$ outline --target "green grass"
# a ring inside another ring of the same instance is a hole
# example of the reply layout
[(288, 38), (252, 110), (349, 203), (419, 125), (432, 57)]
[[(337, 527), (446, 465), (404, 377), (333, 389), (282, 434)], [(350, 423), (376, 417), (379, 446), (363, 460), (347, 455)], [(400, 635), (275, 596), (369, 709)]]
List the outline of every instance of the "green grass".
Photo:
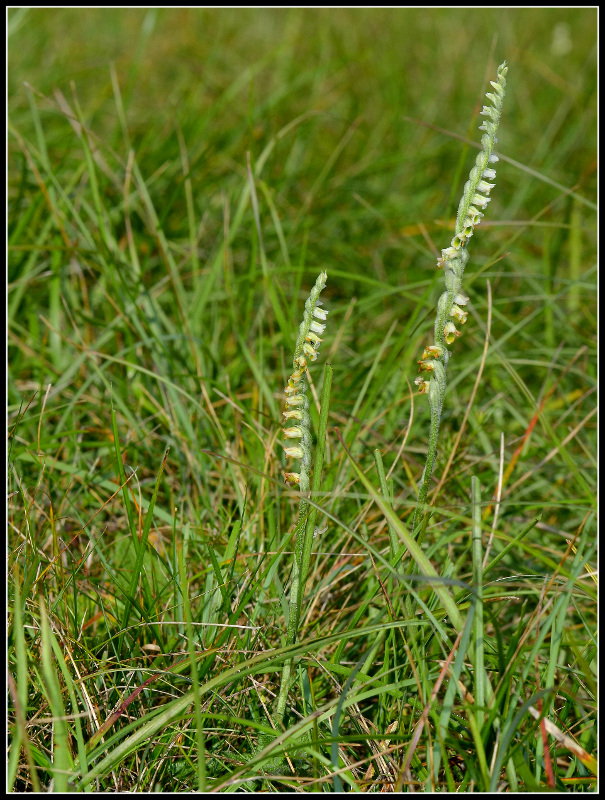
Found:
[[(592, 9), (479, 10), (14, 10), (9, 14), (8, 413), (9, 790), (102, 791), (287, 791), (380, 791), (384, 786), (445, 791), (593, 791), (596, 779), (596, 301), (596, 12)], [(471, 313), (450, 363), (437, 462), (427, 500), (434, 506), (418, 554), (407, 543), (427, 444), (429, 410), (412, 385), (443, 285), (434, 260), (452, 236), (457, 204), (479, 140), (479, 112), (488, 81), (505, 58), (511, 68), (499, 134), (497, 187), (463, 277)], [(296, 644), (285, 647), (297, 494), (285, 486), (280, 414), (304, 300), (321, 270), (329, 274), (322, 298), (330, 314), (320, 357), (311, 371), (312, 420), (317, 430), (324, 363), (334, 369), (321, 493), (314, 495), (318, 527)], [(284, 725), (263, 750), (284, 664), (295, 659)]]

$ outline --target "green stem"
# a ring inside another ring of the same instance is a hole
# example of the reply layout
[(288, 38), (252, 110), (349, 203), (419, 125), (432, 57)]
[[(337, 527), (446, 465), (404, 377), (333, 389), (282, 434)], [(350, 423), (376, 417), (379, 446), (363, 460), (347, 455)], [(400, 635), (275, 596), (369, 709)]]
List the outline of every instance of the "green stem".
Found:
[[(312, 505), (308, 514), (309, 503), (306, 498), (300, 502), (296, 536), (292, 579), (290, 591), (289, 612), (286, 640), (287, 646), (295, 643), (298, 630), (303, 596), (309, 569), (317, 509)], [(320, 414), (313, 480), (312, 498), (320, 491), (321, 483), (333, 369), (330, 365), (325, 365)], [(284, 717), (293, 664), (293, 657), (286, 661), (282, 672), (280, 689), (277, 705), (275, 722), (281, 723)]]
[(475, 701), (477, 726), (481, 732), (483, 727), (485, 699), (484, 635), (483, 615), (482, 580), (482, 530), (480, 481), (476, 476), (472, 476), (471, 482), (472, 500), (472, 515), (473, 519), (472, 540), (473, 582), (474, 586), (476, 607), (474, 618), (474, 633), (475, 655), (474, 664), (475, 686)]
[[(324, 377), (322, 391), (318, 432), (315, 454), (315, 461), (313, 473), (312, 497), (317, 497), (321, 489), (322, 481), (323, 463), (325, 448), (333, 370), (330, 364), (326, 364), (324, 371)], [(316, 506), (311, 506), (305, 530), (298, 608), (297, 627), (299, 622), (301, 604), (308, 575), (317, 514)]]

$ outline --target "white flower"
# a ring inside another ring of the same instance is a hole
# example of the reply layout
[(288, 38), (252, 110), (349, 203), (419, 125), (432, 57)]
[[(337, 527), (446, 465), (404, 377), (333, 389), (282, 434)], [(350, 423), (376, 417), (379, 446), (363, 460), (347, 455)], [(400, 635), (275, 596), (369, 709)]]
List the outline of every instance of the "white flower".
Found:
[(496, 186), (483, 180), (480, 180), (477, 186), (477, 191), (481, 192), (486, 195), (490, 195), (491, 190)]
[(312, 361), (316, 361), (318, 353), (312, 345), (305, 341), (303, 344), (303, 349), (305, 353), (310, 359)]
[(450, 315), (456, 319), (462, 324), (465, 324), (469, 312), (463, 310), (456, 305), (453, 305), (451, 310)]
[(491, 199), (478, 194), (475, 194), (472, 199), (472, 203), (481, 207), (482, 208), (486, 208)]
[(461, 335), (452, 322), (447, 322), (444, 328), (444, 338), (448, 344), (452, 344), (457, 336)]

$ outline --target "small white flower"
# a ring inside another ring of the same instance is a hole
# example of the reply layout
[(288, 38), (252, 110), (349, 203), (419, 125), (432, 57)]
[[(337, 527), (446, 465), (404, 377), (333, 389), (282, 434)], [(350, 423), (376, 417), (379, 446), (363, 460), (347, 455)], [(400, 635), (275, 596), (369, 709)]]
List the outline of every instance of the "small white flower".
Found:
[(486, 208), (489, 203), (491, 199), (478, 194), (475, 194), (472, 199), (472, 203), (481, 207), (482, 208)]
[(414, 381), (418, 388), (420, 395), (428, 392), (430, 385), (430, 381), (426, 380), (421, 376), (418, 376)]
[(485, 120), (479, 127), (479, 129), (487, 132), (490, 136), (494, 136), (496, 129), (493, 122), (489, 121), (490, 120)]
[(311, 361), (316, 361), (318, 353), (312, 345), (305, 341), (303, 344), (303, 349), (305, 353)]
[(449, 315), (453, 316), (456, 319), (462, 324), (465, 324), (469, 312), (463, 310), (456, 305), (453, 305)]
[(283, 429), (283, 431), (285, 438), (303, 438), (303, 429), (299, 426), (293, 426), (295, 427), (287, 428)]
[(482, 115), (487, 116), (492, 120), (496, 119), (498, 115), (497, 111), (494, 107), (490, 106), (483, 106), (482, 111), (479, 113)]
[(422, 355), (422, 360), (429, 358), (439, 358), (443, 355), (444, 349), (441, 345), (434, 344), (436, 345), (430, 345), (426, 347)]
[(495, 186), (495, 184), (489, 183), (484, 180), (480, 180), (477, 186), (477, 191), (481, 192), (486, 195), (489, 195), (491, 191)]
[(419, 367), (419, 372), (425, 371), (430, 372), (434, 371), (435, 367), (435, 362), (431, 360), (425, 359), (426, 360), (421, 360), (417, 362), (420, 366)]
[(478, 221), (484, 216), (483, 212), (479, 211), (476, 207), (471, 205), (468, 210), (469, 216), (474, 219), (474, 224), (478, 224)]
[(457, 336), (461, 335), (452, 322), (447, 322), (444, 328), (444, 335), (445, 339), (448, 344), (452, 344)]

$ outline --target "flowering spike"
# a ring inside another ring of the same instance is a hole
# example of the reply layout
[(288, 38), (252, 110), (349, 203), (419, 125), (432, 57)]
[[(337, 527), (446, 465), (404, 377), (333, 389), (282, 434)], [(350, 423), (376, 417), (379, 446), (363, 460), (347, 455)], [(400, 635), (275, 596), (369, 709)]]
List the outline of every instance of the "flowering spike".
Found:
[(458, 210), (454, 235), (449, 246), (443, 249), (437, 263), (437, 268), (444, 268), (444, 278), (446, 290), (439, 299), (434, 329), (434, 343), (425, 349), (419, 362), (420, 372), (430, 373), (429, 380), (421, 375), (414, 380), (420, 394), (427, 394), (431, 411), (431, 429), (427, 458), (421, 481), (416, 510), (412, 524), (415, 529), (426, 498), (430, 480), (435, 462), (441, 413), (447, 383), (446, 370), (450, 355), (448, 348), (460, 334), (451, 320), (452, 317), (464, 325), (469, 313), (462, 308), (469, 300), (461, 291), (463, 272), (469, 258), (467, 246), (490, 201), (490, 194), (495, 185), (496, 171), (490, 166), (498, 162), (498, 157), (492, 152), (497, 140), (497, 135), (505, 91), (507, 68), (506, 61), (498, 67), (497, 81), (490, 82), (493, 89), (486, 96), (491, 105), (484, 105), (480, 114), (484, 117), (479, 129), (484, 132), (481, 138), (481, 147), (464, 187)]
[(328, 311), (320, 308), (319, 294), (325, 285), (327, 276), (323, 271), (319, 276), (305, 304), (305, 310), (294, 352), (293, 371), (284, 390), (286, 410), (282, 413), (286, 420), (296, 420), (296, 425), (282, 429), (285, 439), (298, 439), (299, 443), (283, 448), (287, 457), (299, 459), (301, 463), (300, 472), (286, 472), (284, 478), (286, 483), (299, 486), (301, 493), (306, 495), (309, 490), (309, 472), (311, 464), (311, 450), (312, 438), (310, 430), (309, 401), (307, 395), (308, 388), (306, 378), (309, 361), (314, 362), (317, 358), (319, 345), (322, 341), (318, 334), (323, 334), (326, 325), (316, 320), (326, 320)]

